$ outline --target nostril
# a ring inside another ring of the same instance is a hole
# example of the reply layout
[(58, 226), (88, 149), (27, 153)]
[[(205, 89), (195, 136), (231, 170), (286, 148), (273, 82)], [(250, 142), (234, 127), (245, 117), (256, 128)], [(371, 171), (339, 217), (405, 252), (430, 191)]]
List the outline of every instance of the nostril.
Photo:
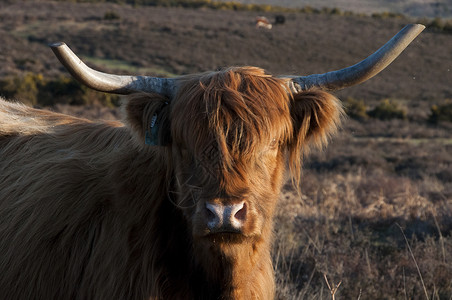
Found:
[(210, 222), (216, 219), (217, 217), (213, 211), (207, 206), (206, 205), (207, 220)]
[(234, 215), (234, 218), (240, 221), (240, 222), (244, 222), (246, 218), (247, 209), (246, 204), (247, 203), (243, 203), (243, 204), (242, 208), (237, 211)]
[(209, 203), (205, 204), (207, 219), (206, 217), (208, 228), (211, 229), (211, 230), (218, 227), (221, 227), (221, 225), (223, 217), (223, 208), (221, 205)]
[(229, 225), (235, 230), (241, 230), (246, 220), (247, 208), (245, 202), (240, 202), (242, 203), (235, 204), (231, 206), (231, 212), (229, 216)]

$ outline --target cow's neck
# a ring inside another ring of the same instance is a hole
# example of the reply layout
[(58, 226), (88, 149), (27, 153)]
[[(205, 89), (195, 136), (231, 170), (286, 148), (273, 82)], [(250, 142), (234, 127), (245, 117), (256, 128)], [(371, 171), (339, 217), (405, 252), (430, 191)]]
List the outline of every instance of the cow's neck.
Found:
[(219, 299), (273, 299), (274, 295), (273, 266), (272, 268), (268, 239), (262, 239), (257, 241), (250, 241), (238, 244), (228, 244), (220, 245), (220, 248), (212, 247), (203, 249), (204, 255), (198, 256), (203, 260), (199, 262), (207, 277), (208, 285), (218, 287)]

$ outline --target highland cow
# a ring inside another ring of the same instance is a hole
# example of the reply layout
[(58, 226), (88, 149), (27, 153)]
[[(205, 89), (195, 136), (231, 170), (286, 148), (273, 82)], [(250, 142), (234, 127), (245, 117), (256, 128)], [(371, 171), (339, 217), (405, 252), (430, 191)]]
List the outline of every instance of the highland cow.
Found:
[(303, 155), (310, 150), (322, 148), (339, 125), (343, 113), (340, 102), (325, 90), (334, 90), (367, 80), (389, 64), (421, 30), (421, 26), (411, 26), (362, 63), (358, 72), (355, 67), (320, 75), (293, 78), (285, 76), (274, 77), (255, 67), (236, 67), (173, 79), (119, 76), (101, 73), (88, 68), (63, 44), (54, 45), (55, 52), (72, 74), (85, 84), (98, 90), (128, 94), (124, 122), (96, 122), (28, 107), (0, 100), (0, 281), (0, 299), (272, 299), (276, 295), (270, 254), (272, 239), (272, 220), (287, 165), (296, 183), (299, 178)]

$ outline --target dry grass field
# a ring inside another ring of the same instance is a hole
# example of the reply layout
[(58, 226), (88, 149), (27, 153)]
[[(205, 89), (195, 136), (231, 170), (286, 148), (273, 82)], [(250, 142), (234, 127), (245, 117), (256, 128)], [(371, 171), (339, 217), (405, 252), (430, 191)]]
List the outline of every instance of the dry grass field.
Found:
[[(452, 123), (447, 121), (434, 124), (427, 121), (432, 105), (446, 103), (452, 99), (452, 35), (427, 29), (387, 70), (365, 84), (336, 93), (346, 104), (349, 99), (360, 100), (367, 113), (388, 98), (405, 113), (404, 118), (352, 117), (344, 120), (343, 128), (324, 151), (311, 154), (306, 160), (299, 193), (288, 182), (283, 191), (276, 221), (274, 260), (278, 284), (277, 299), (452, 299)], [(0, 79), (32, 72), (50, 78), (66, 73), (46, 45), (51, 42), (64, 41), (91, 65), (99, 69), (121, 73), (142, 73), (161, 76), (170, 76), (210, 70), (229, 65), (252, 65), (262, 67), (274, 74), (304, 74), (324, 72), (353, 64), (375, 51), (406, 24), (416, 20), (403, 18), (374, 18), (366, 16), (343, 16), (324, 14), (285, 14), (286, 22), (269, 30), (257, 30), (254, 25), (255, 12), (243, 12), (151, 7), (136, 7), (108, 4), (80, 4), (38, 1), (34, 3), (0, 4)], [(113, 108), (58, 105), (52, 109), (96, 119), (120, 118), (118, 110)], [(106, 14), (113, 12), (118, 18), (105, 20)], [(267, 14), (273, 20), (274, 14)]]

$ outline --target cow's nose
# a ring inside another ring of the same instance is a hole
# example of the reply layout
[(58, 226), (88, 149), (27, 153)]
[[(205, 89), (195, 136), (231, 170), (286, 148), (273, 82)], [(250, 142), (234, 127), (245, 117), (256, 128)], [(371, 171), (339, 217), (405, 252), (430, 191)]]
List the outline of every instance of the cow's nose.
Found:
[(230, 204), (212, 203), (206, 202), (207, 220), (207, 226), (211, 232), (215, 233), (228, 232), (234, 232), (239, 233), (241, 230), (246, 219), (247, 210), (246, 203), (243, 201), (238, 203)]

